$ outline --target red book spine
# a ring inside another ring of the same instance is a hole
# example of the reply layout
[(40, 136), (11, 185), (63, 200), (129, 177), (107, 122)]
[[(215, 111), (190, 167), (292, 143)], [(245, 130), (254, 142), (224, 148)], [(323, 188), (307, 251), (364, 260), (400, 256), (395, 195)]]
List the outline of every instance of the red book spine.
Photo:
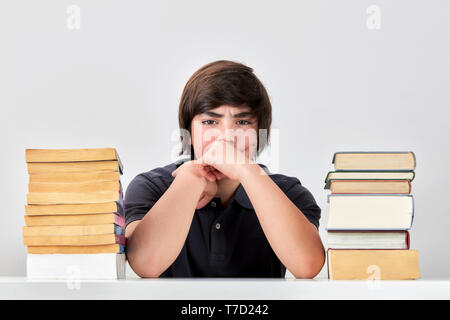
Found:
[(121, 235), (115, 234), (115, 243), (120, 244), (124, 246), (126, 246), (126, 237), (123, 235)]
[(126, 227), (125, 226), (125, 219), (121, 216), (122, 215), (114, 214), (114, 223), (118, 225), (122, 228)]

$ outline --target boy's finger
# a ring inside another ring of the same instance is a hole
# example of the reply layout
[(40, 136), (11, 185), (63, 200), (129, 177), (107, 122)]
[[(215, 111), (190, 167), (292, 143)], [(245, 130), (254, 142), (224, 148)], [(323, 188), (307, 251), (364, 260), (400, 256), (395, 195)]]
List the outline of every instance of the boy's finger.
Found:
[(207, 171), (205, 167), (201, 167), (199, 168), (201, 175), (205, 177), (208, 173), (208, 169)]
[(216, 177), (213, 173), (209, 172), (208, 173), (206, 176), (206, 177), (209, 181), (214, 182), (216, 179)]
[(222, 173), (220, 171), (216, 170), (214, 170), (214, 173), (218, 181), (219, 180), (223, 178), (223, 177)]

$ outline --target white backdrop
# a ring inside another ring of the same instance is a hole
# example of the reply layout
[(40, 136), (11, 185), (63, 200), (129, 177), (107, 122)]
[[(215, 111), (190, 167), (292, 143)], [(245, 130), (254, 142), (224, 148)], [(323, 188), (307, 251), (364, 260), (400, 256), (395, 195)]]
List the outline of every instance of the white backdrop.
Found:
[[(184, 85), (192, 73), (208, 62), (224, 58), (241, 62), (253, 68), (268, 90), (273, 106), (273, 129), (280, 130), (278, 173), (296, 176), (312, 192), (323, 212), (320, 229), (322, 239), (326, 244), (327, 190), (323, 190), (325, 174), (333, 168), (331, 162), (334, 151), (369, 150), (415, 151), (417, 159), (416, 177), (413, 183), (416, 210), (411, 235), (411, 248), (419, 250), (419, 262), (423, 279), (450, 277), (449, 235), (447, 229), (450, 222), (448, 157), (449, 117), (450, 25), (448, 1), (368, 1), (364, 0), (344, 1), (86, 1), (11, 1), (0, 2), (0, 93), (2, 152), (0, 160), (2, 205), (1, 216), (3, 226), (0, 239), (2, 253), (0, 275), (25, 276), (26, 249), (22, 242), (22, 227), (28, 180), (24, 155), (25, 148), (71, 148), (116, 147), (126, 169), (121, 179), (125, 188), (136, 174), (171, 162), (171, 154), (176, 142), (171, 140), (171, 134), (177, 127), (178, 102)], [(319, 276), (326, 277), (326, 265)]]

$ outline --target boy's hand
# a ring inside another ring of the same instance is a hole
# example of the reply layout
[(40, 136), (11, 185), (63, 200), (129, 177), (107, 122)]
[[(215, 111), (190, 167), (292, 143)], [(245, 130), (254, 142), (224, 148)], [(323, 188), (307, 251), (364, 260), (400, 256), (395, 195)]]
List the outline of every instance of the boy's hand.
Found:
[(200, 198), (198, 203), (196, 209), (200, 209), (202, 208), (210, 202), (215, 196), (217, 192), (218, 188), (216, 181), (212, 182), (208, 180), (205, 188)]
[(198, 161), (205, 164), (209, 165), (217, 170), (230, 179), (235, 180), (241, 180), (244, 170), (249, 167), (257, 164), (250, 159), (249, 158), (249, 150), (240, 150), (233, 142), (219, 139), (211, 143), (203, 155)]
[(206, 180), (206, 184), (203, 192), (195, 209), (203, 208), (206, 204), (210, 202), (212, 198), (216, 195), (218, 189), (216, 181), (221, 179), (224, 177), (222, 173), (218, 171), (214, 168), (204, 163), (202, 163), (197, 160), (191, 160), (182, 164), (182, 165), (172, 172), (172, 176), (175, 177), (183, 170), (187, 170), (191, 173), (198, 177)]
[(213, 167), (205, 163), (198, 160), (191, 160), (184, 163), (171, 173), (174, 178), (181, 170), (188, 170), (196, 176), (205, 178), (209, 181), (214, 182), (223, 178), (224, 176), (222, 173)]

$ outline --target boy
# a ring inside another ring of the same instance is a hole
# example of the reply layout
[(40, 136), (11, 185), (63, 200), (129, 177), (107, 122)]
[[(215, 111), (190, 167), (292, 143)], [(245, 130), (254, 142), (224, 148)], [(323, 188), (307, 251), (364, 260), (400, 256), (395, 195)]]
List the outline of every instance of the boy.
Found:
[(262, 151), (265, 141), (259, 141), (257, 131), (266, 129), (269, 138), (271, 121), (271, 104), (265, 88), (249, 67), (232, 61), (221, 60), (205, 65), (192, 75), (184, 88), (179, 107), (179, 127), (188, 131), (192, 139), (182, 137), (183, 149), (180, 154), (190, 150), (191, 160), (184, 159), (137, 175), (129, 184), (125, 197), (126, 235), (128, 239), (127, 256), (130, 266), (141, 277), (285, 277), (286, 268), (297, 278), (313, 278), (320, 272), (325, 260), (325, 253), (318, 231), (321, 211), (310, 192), (294, 177), (270, 173), (266, 166), (256, 163), (253, 159)]

